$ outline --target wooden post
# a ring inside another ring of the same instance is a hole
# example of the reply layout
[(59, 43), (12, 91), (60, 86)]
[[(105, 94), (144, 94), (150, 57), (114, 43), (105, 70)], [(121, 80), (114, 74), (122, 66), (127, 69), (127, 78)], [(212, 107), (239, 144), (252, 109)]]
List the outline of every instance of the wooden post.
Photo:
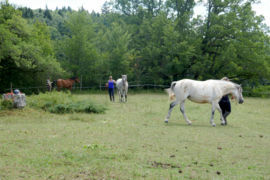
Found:
[(10, 92), (13, 93), (12, 82), (10, 84)]
[(80, 92), (82, 89), (82, 76), (81, 74), (80, 83)]

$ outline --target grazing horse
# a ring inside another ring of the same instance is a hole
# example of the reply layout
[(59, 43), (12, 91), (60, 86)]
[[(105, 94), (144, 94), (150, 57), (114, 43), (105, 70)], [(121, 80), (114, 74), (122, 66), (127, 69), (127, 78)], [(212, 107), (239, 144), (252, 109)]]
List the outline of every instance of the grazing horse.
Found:
[(216, 126), (214, 122), (214, 115), (216, 108), (220, 113), (221, 125), (225, 125), (225, 121), (219, 104), (220, 99), (225, 95), (230, 94), (236, 99), (239, 104), (242, 104), (244, 101), (242, 94), (242, 90), (241, 86), (230, 81), (219, 80), (215, 80), (199, 81), (187, 79), (182, 79), (184, 80), (175, 81), (171, 83), (171, 87), (165, 90), (168, 92), (171, 101), (175, 96), (176, 100), (171, 103), (169, 109), (168, 114), (165, 120), (167, 124), (170, 117), (171, 112), (175, 105), (180, 104), (180, 110), (184, 117), (187, 124), (191, 125), (191, 121), (187, 117), (185, 113), (184, 104), (186, 99), (190, 100), (197, 103), (209, 103), (212, 105), (210, 123), (213, 127)]
[(59, 79), (56, 81), (57, 89), (59, 92), (61, 88), (66, 88), (70, 90), (71, 90), (74, 83), (75, 82), (79, 83), (81, 81), (77, 78), (79, 77), (72, 77), (72, 78), (64, 80), (65, 79)]
[(122, 75), (122, 78), (119, 78), (116, 82), (116, 86), (118, 91), (119, 99), (120, 102), (127, 102), (127, 96), (128, 88), (127, 75)]

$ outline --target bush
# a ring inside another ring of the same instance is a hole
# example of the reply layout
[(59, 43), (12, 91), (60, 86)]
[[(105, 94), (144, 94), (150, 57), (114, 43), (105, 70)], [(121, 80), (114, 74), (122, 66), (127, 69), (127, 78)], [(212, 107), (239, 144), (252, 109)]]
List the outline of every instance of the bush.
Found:
[(66, 113), (72, 113), (76, 112), (83, 113), (104, 113), (106, 109), (106, 108), (100, 105), (98, 105), (92, 102), (86, 101), (78, 101), (72, 96), (70, 92), (66, 93), (62, 92), (55, 92), (47, 93), (49, 92), (45, 93), (41, 93), (38, 95), (32, 95), (32, 96), (28, 98), (28, 103), (30, 107), (38, 108), (53, 113), (63, 114)]
[(1, 101), (1, 103), (0, 110), (5, 109), (12, 109), (14, 107), (13, 102), (12, 100), (5, 100)]
[(243, 94), (246, 96), (252, 97), (256, 97), (269, 98), (270, 96), (270, 87), (269, 85), (267, 86), (258, 86), (254, 88), (245, 88)]

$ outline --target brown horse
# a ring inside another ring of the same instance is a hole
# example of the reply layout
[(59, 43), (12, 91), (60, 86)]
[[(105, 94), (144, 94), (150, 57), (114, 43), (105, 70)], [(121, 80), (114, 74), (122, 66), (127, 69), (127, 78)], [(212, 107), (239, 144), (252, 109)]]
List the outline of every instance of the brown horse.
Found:
[(74, 83), (75, 82), (79, 83), (81, 81), (77, 78), (79, 77), (72, 77), (72, 78), (64, 80), (65, 79), (58, 79), (56, 83), (57, 87), (57, 89), (59, 92), (61, 88), (66, 88), (70, 90), (71, 90)]

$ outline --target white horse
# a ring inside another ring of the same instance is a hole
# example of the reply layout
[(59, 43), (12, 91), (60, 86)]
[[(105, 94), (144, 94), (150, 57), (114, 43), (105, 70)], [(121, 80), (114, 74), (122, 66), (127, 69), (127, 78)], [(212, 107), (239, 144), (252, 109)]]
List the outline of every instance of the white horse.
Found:
[(128, 88), (127, 75), (122, 75), (122, 78), (119, 78), (116, 82), (116, 86), (118, 91), (119, 99), (120, 102), (127, 102), (127, 96)]
[(183, 79), (178, 81), (172, 82), (171, 87), (166, 90), (169, 94), (171, 101), (175, 96), (176, 100), (171, 103), (169, 109), (168, 114), (165, 120), (167, 124), (170, 117), (171, 112), (175, 105), (180, 104), (180, 110), (184, 117), (187, 124), (191, 125), (191, 121), (187, 117), (185, 113), (184, 104), (187, 98), (193, 102), (200, 103), (210, 103), (212, 106), (212, 112), (210, 122), (211, 126), (216, 126), (214, 122), (214, 115), (216, 108), (220, 113), (221, 125), (225, 125), (225, 121), (222, 115), (222, 112), (220, 108), (219, 103), (220, 99), (225, 95), (230, 94), (236, 99), (239, 104), (242, 104), (244, 101), (242, 94), (242, 89), (240, 85), (234, 83), (229, 81), (219, 80), (215, 80), (199, 81), (187, 79)]

